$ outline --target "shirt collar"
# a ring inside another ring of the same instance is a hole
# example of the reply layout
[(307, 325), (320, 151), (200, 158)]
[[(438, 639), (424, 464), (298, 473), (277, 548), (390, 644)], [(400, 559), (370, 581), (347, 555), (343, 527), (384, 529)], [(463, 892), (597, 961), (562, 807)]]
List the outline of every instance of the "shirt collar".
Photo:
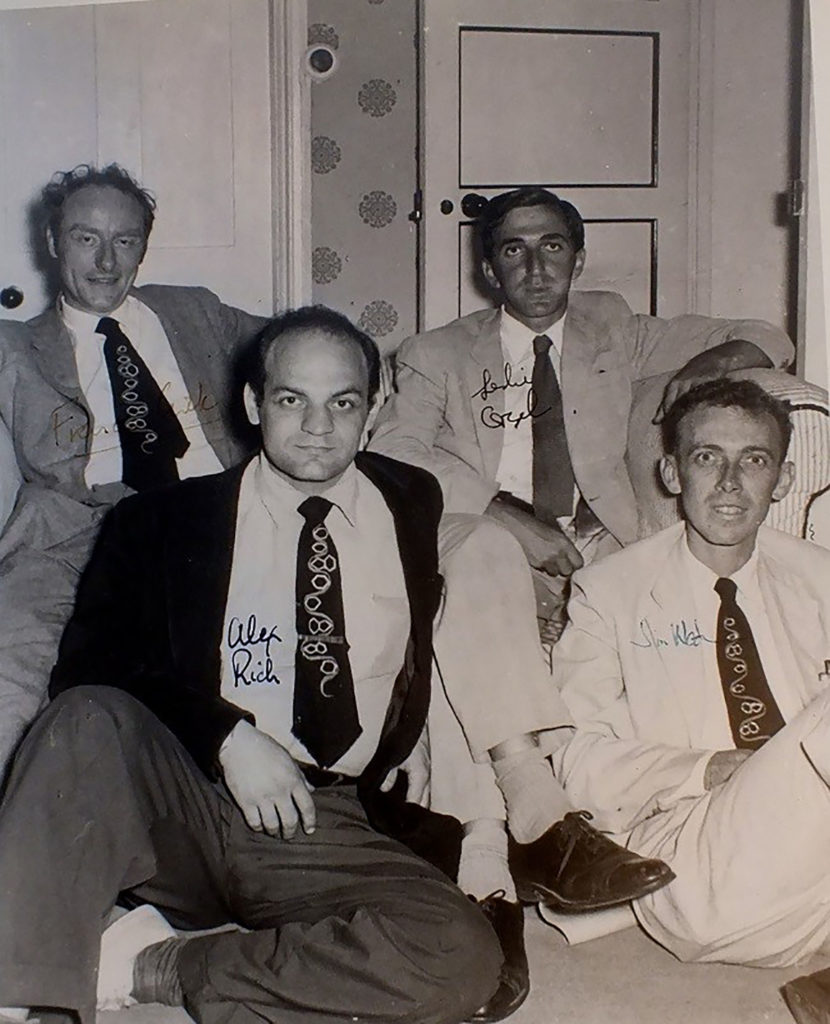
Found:
[[(698, 559), (690, 550), (687, 537), (684, 533), (682, 548), (684, 557), (693, 588), (697, 593), (708, 592), (714, 592), (714, 585), (719, 577), (707, 566)], [(729, 577), (735, 582), (738, 592), (748, 597), (758, 588), (758, 549), (756, 544), (748, 561), (738, 570)]]
[(95, 334), (97, 326), (102, 316), (106, 315), (120, 322), (120, 317), (126, 315), (135, 300), (128, 296), (118, 308), (107, 314), (92, 313), (75, 308), (65, 301), (61, 294), (58, 299), (57, 306), (59, 315), (64, 324), (69, 330), (75, 344), (79, 339), (88, 338)]
[[(525, 325), (511, 315), (502, 307), (500, 314), (500, 336), (507, 359), (515, 365), (533, 355), (533, 342), (538, 333)], [(543, 333), (550, 339), (558, 357), (561, 357), (563, 330), (565, 317), (563, 316)]]
[[(270, 466), (264, 453), (259, 452), (255, 473), (255, 487), (260, 497), (273, 516), (276, 522), (285, 521), (285, 516), (295, 512), (308, 495), (296, 488), (287, 480), (276, 473)], [(338, 481), (319, 495), (332, 503), (341, 513), (351, 526), (356, 527), (359, 474), (353, 462), (347, 468)]]

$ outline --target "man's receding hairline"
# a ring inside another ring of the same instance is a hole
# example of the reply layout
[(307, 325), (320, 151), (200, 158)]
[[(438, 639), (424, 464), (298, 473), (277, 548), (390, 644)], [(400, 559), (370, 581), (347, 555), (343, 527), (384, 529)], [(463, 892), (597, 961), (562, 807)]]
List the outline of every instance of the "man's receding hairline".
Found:
[[(369, 379), (371, 370), (368, 356), (358, 341), (346, 333), (310, 325), (291, 327), (270, 340), (265, 356), (265, 363), (266, 379), (269, 373), (268, 364), (275, 352), (284, 347), (285, 343), (294, 337), (301, 337), (306, 334), (316, 333), (323, 336), (324, 340), (337, 341), (348, 344), (358, 352), (361, 358), (361, 363), (365, 372), (366, 382), (365, 390), (368, 396)], [(360, 389), (348, 388), (343, 391), (352, 391)]]

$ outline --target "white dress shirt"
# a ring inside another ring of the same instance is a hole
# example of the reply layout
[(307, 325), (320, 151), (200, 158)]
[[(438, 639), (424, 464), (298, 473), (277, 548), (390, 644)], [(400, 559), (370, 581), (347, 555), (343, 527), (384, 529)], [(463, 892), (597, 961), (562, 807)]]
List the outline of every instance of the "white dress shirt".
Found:
[[(199, 418), (164, 330), (156, 314), (134, 296), (128, 296), (119, 308), (108, 315), (119, 323), (174, 410), (190, 443), (184, 455), (176, 462), (180, 478), (218, 472), (223, 468), (203, 432)], [(85, 471), (85, 480), (89, 486), (122, 480), (121, 446), (115, 419), (112, 391), (103, 355), (104, 336), (95, 332), (101, 316), (76, 309), (61, 299), (58, 304), (59, 314), (70, 335), (74, 351), (80, 386), (92, 416), (88, 449), (90, 456)], [(204, 401), (212, 401), (211, 396), (205, 396)]]
[[(503, 428), (503, 444), (497, 478), (501, 489), (530, 504), (533, 500), (532, 471), (533, 461), (532, 418), (520, 414), (526, 413), (535, 357), (533, 341), (539, 335), (502, 309), (500, 316), (500, 334), (505, 371), (503, 380), (495, 380), (496, 384), (510, 383), (504, 388), (505, 424)], [(561, 386), (561, 362), (564, 321), (564, 316), (543, 333), (552, 341), (549, 355), (556, 376)], [(572, 516), (560, 517), (560, 526), (571, 522)], [(580, 493), (575, 486), (574, 511)]]
[[(241, 484), (230, 582), (222, 642), (222, 697), (255, 714), (257, 727), (277, 740), (297, 761), (314, 764), (314, 759), (292, 734), (294, 666), (296, 648), (295, 597), (297, 543), (304, 521), (297, 508), (307, 497), (272, 469), (262, 454), (246, 468)], [(378, 489), (352, 465), (338, 482), (321, 495), (334, 504), (324, 521), (337, 549), (340, 566), (346, 632), (358, 714), (363, 733), (332, 768), (349, 775), (359, 775), (375, 751), (396, 676), (403, 664), (411, 619), (392, 515)]]

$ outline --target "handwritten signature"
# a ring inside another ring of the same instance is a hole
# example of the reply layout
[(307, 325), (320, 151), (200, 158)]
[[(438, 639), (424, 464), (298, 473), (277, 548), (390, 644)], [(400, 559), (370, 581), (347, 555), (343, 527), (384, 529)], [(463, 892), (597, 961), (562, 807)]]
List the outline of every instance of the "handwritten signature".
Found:
[(486, 367), (482, 373), (482, 387), (470, 397), (485, 400), (497, 392), (515, 388), (525, 389), (524, 408), (514, 411), (499, 411), (491, 404), (485, 405), (480, 412), (480, 420), (486, 427), (496, 429), (512, 426), (516, 428), (525, 420), (541, 416), (548, 412), (551, 407), (538, 408), (538, 398), (529, 378), (523, 373), (521, 378), (513, 379), (513, 370), (510, 363), (504, 363), (504, 382), (497, 382)]
[(250, 614), (245, 621), (235, 616), (230, 619), (227, 630), (227, 643), (231, 653), (230, 661), (234, 687), (249, 686), (253, 684), (272, 683), (278, 685), (280, 681), (274, 669), (271, 647), (272, 643), (281, 643), (282, 639), (275, 626), (270, 628), (259, 625), (256, 614)]
[(696, 617), (690, 625), (684, 618), (677, 623), (670, 623), (668, 639), (658, 634), (646, 617), (639, 621), (639, 639), (633, 639), (629, 642), (634, 646), (645, 649), (659, 649), (672, 646), (676, 648), (697, 648), (703, 643), (715, 643), (714, 639), (707, 637), (700, 628)]
[[(56, 447), (72, 446), (79, 440), (87, 442), (96, 437), (109, 434), (117, 435), (117, 427), (115, 423), (92, 426), (84, 419), (79, 422), (77, 405), (68, 402), (55, 407), (50, 414), (50, 427)], [(194, 412), (207, 413), (217, 409), (218, 403), (199, 380), (196, 398), (186, 397), (180, 402), (172, 401), (167, 393), (172, 385), (166, 381), (161, 388), (177, 417), (182, 418)]]
[(492, 376), (489, 369), (485, 368), (482, 373), (482, 387), (470, 397), (474, 398), (480, 397), (484, 400), (499, 391), (517, 387), (531, 387), (531, 380), (523, 373), (521, 379), (513, 380), (513, 368), (509, 362), (505, 362), (503, 369), (504, 377), (504, 383), (497, 383)]

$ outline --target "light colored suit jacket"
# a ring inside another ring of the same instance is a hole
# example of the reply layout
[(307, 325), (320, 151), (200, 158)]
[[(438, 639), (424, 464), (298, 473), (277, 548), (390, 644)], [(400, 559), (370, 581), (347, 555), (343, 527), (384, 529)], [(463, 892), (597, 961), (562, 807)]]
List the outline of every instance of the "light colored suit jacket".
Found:
[[(577, 727), (571, 741), (554, 755), (557, 773), (576, 805), (589, 807), (596, 815), (598, 827), (622, 835), (659, 814), (676, 810), (681, 799), (704, 794), (695, 769), (708, 752), (702, 744), (702, 713), (699, 696), (706, 642), (696, 644), (682, 555), (685, 527), (681, 522), (574, 574), (569, 609), (570, 621), (554, 655), (554, 676)], [(763, 526), (758, 530), (758, 577), (782, 670), (799, 706), (806, 707), (827, 684), (818, 678), (830, 653), (830, 550)]]
[[(121, 486), (90, 490), (83, 479), (87, 461), (86, 443), (91, 421), (90, 412), (80, 388), (71, 339), (55, 307), (26, 323), (29, 341), (22, 351), (20, 344), (5, 343), (0, 351), (0, 412), (10, 428), (24, 480), (56, 489), (83, 502), (109, 504), (129, 491)], [(147, 285), (131, 292), (159, 317), (206, 437), (225, 468), (235, 464), (250, 448), (238, 437), (240, 388), (234, 385), (234, 361), (242, 345), (267, 321), (221, 303), (217, 296), (205, 288)]]
[[(792, 344), (783, 332), (761, 321), (728, 321), (689, 315), (668, 320), (633, 314), (620, 294), (597, 292), (571, 292), (564, 324), (561, 382), (567, 439), (577, 485), (599, 519), (622, 545), (638, 539), (637, 505), (624, 461), (633, 382), (667, 371), (680, 369), (692, 356), (734, 338), (753, 342), (767, 354), (775, 366), (786, 366), (793, 356)], [(396, 354), (396, 390), (379, 413), (369, 448), (429, 469), (441, 481), (447, 511), (482, 513), (499, 489), (497, 476), (502, 447), (502, 429), (487, 427), (481, 417), (485, 406), (491, 406), (496, 417), (504, 411), (503, 391), (480, 397), (485, 372), (495, 382), (505, 380), (498, 311), (490, 309), (477, 312), (404, 342)]]
[[(55, 308), (24, 324), (0, 323), (0, 415), (7, 425), (24, 481), (13, 512), (0, 537), (0, 774), (28, 723), (45, 700), (49, 671), (54, 663), (61, 633), (70, 613), (80, 572), (84, 568), (105, 511), (129, 490), (119, 482), (89, 489), (84, 480), (90, 414), (80, 389), (71, 341)], [(240, 348), (266, 321), (225, 305), (207, 289), (149, 285), (132, 292), (159, 316), (205, 433), (222, 464), (229, 467), (243, 456), (248, 447), (235, 425), (242, 412), (234, 408), (241, 389), (234, 387), (234, 362)]]

